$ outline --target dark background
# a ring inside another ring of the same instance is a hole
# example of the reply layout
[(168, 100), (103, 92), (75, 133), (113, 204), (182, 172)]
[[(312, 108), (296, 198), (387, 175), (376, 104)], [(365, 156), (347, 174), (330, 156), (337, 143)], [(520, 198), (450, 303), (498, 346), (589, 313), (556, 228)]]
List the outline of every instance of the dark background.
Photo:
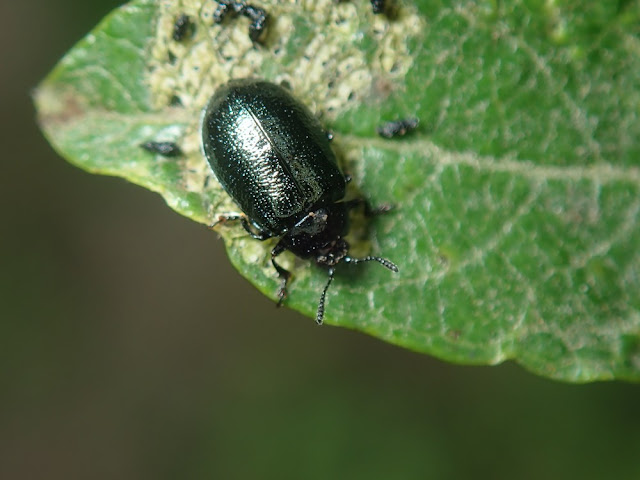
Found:
[(640, 387), (626, 384), (566, 385), (538, 378), (511, 364), (493, 368), (450, 365), (388, 345), (364, 335), (332, 327), (317, 328), (312, 320), (285, 309), (277, 310), (232, 269), (215, 234), (169, 210), (160, 197), (119, 179), (89, 175), (65, 162), (48, 145), (37, 129), (30, 92), (64, 53), (119, 2), (75, 0), (26, 0), (0, 3), (0, 86), (2, 155), (0, 181), (0, 479), (316, 478), (383, 479), (454, 478), (591, 478), (640, 479)]

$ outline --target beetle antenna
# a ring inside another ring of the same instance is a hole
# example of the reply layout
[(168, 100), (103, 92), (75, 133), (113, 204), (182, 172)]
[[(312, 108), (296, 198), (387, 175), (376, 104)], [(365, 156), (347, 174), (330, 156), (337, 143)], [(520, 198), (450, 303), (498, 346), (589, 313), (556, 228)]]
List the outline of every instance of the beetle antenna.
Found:
[(316, 322), (318, 325), (322, 325), (324, 315), (326, 294), (329, 287), (333, 280), (335, 271), (334, 268), (329, 268), (329, 277), (321, 295), (320, 300), (318, 306), (316, 318)]
[(343, 258), (343, 262), (354, 264), (371, 261), (376, 261), (378, 262), (387, 268), (395, 272), (399, 271), (397, 266), (389, 260), (384, 258), (372, 256), (368, 256), (363, 258), (358, 259), (347, 256)]

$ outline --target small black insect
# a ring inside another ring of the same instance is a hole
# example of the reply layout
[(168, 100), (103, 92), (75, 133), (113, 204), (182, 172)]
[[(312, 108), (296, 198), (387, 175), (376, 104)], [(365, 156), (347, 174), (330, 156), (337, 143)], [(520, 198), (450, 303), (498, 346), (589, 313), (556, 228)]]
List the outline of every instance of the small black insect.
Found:
[(379, 135), (386, 138), (391, 138), (399, 136), (403, 136), (417, 128), (419, 121), (417, 118), (409, 118), (407, 119), (401, 119), (385, 123), (379, 126), (376, 130)]
[(349, 230), (348, 212), (359, 205), (366, 204), (363, 200), (342, 201), (345, 195), (346, 179), (338, 167), (326, 133), (312, 114), (284, 88), (269, 82), (249, 79), (231, 81), (217, 89), (202, 114), (202, 150), (216, 177), (245, 215), (221, 216), (215, 224), (238, 219), (253, 238), (263, 240), (273, 237), (281, 237), (271, 252), (271, 261), (281, 280), (278, 296), (280, 305), (286, 296), (290, 273), (276, 262), (276, 257), (287, 250), (302, 258), (314, 259), (317, 264), (327, 268), (329, 277), (320, 297), (316, 318), (318, 325), (323, 321), (326, 293), (334, 277), (335, 268), (340, 262), (353, 264), (370, 261), (377, 261), (390, 270), (397, 272), (397, 266), (387, 259), (371, 256), (357, 259), (348, 255), (349, 245), (343, 238)]
[(183, 14), (176, 18), (173, 29), (172, 37), (174, 41), (179, 42), (188, 39), (192, 37), (195, 31), (195, 24), (191, 20), (190, 16)]
[(229, 14), (238, 15), (242, 15), (248, 18), (251, 22), (249, 26), (249, 37), (253, 43), (258, 43), (264, 35), (268, 20), (268, 15), (266, 11), (259, 7), (249, 4), (243, 1), (231, 0), (218, 0), (218, 6), (213, 15), (214, 23), (218, 24), (222, 23)]
[(149, 141), (140, 145), (140, 147), (152, 153), (156, 153), (166, 157), (176, 157), (182, 155), (182, 151), (176, 143), (172, 142), (165, 141), (159, 142), (153, 141)]
[(372, 7), (374, 15), (375, 14), (384, 14), (386, 10), (387, 5), (386, 4), (386, 0), (371, 0)]

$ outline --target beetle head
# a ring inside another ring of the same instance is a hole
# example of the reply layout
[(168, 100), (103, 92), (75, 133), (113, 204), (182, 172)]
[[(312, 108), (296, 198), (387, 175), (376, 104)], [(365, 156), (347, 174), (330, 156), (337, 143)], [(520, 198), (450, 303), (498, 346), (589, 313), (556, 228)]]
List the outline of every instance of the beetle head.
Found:
[(289, 230), (283, 237), (281, 241), (285, 249), (302, 258), (314, 258), (318, 264), (330, 266), (335, 265), (346, 256), (349, 247), (346, 241), (342, 238), (348, 229), (348, 216), (346, 206), (342, 203), (334, 203), (310, 211)]

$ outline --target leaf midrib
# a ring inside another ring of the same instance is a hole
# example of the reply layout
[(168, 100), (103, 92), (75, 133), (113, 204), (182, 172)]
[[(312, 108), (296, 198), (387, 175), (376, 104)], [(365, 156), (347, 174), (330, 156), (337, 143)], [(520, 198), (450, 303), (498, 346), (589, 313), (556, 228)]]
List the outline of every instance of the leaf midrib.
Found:
[(451, 151), (438, 146), (433, 142), (424, 138), (403, 139), (402, 141), (392, 141), (375, 138), (366, 138), (347, 134), (339, 137), (349, 148), (366, 147), (376, 148), (397, 153), (416, 153), (429, 158), (431, 164), (442, 166), (467, 166), (482, 171), (494, 173), (511, 173), (538, 181), (555, 180), (577, 181), (582, 180), (590, 180), (597, 184), (604, 184), (618, 182), (626, 183), (640, 187), (640, 168), (631, 166), (617, 166), (606, 163), (601, 163), (589, 165), (571, 166), (540, 165), (530, 160), (518, 160), (507, 157), (495, 157), (487, 155), (480, 155), (470, 152)]

